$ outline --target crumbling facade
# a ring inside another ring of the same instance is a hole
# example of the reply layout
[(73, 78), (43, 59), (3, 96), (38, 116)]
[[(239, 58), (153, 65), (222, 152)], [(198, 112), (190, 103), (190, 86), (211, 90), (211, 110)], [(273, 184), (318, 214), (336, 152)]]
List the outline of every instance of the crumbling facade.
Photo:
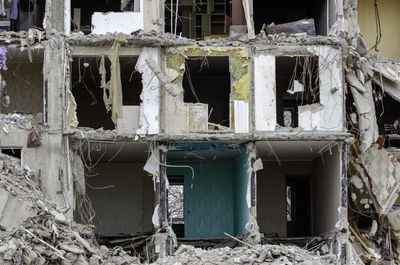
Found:
[[(383, 259), (357, 229), (359, 219), (352, 210), (355, 204), (363, 209), (373, 208), (377, 217), (392, 216), (391, 228), (398, 224), (393, 210), (400, 185), (396, 153), (397, 128), (386, 126), (398, 119), (383, 109), (398, 106), (400, 81), (398, 63), (369, 53), (357, 23), (357, 1), (283, 1), (266, 6), (265, 1), (160, 1), (156, 0), (112, 1), (35, 1), (31, 11), (29, 1), (14, 1), (11, 5), (5, 1), (5, 10), (12, 10), (9, 28), (0, 34), (1, 94), (0, 146), (2, 153), (18, 157), (23, 168), (32, 175), (43, 193), (65, 211), (66, 216), (78, 222), (95, 226), (95, 234), (100, 242), (142, 252), (147, 261), (172, 254), (179, 243), (200, 246), (230, 245), (228, 238), (252, 246), (269, 243), (293, 243), (335, 256), (343, 264), (356, 264), (363, 247), (370, 256), (363, 259)], [(385, 134), (388, 150), (382, 149)], [(380, 232), (385, 234), (383, 218)], [(389, 227), (388, 234), (396, 233)]]

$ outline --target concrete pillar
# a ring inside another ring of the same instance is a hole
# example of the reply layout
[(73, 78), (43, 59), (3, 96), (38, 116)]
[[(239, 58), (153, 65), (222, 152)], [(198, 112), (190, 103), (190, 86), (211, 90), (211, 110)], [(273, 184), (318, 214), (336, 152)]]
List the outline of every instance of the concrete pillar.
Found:
[(155, 30), (155, 31), (163, 33), (164, 31), (164, 11), (165, 9), (164, 4), (165, 0), (144, 0), (140, 3), (144, 5), (139, 8), (143, 8), (144, 16), (144, 29), (147, 31)]
[(73, 192), (72, 177), (68, 162), (68, 139), (63, 134), (64, 114), (64, 104), (66, 69), (66, 65), (69, 63), (66, 57), (66, 48), (64, 40), (61, 38), (55, 39), (50, 42), (45, 42), (44, 63), (44, 67), (43, 71), (45, 103), (44, 112), (44, 121), (48, 128), (46, 135), (43, 138), (43, 150), (45, 154), (44, 167), (40, 177), (41, 188), (44, 194), (62, 208), (71, 208), (67, 213), (72, 217)]
[(243, 7), (242, 0), (232, 0), (232, 24), (233, 26), (242, 25), (246, 25), (246, 20)]
[(232, 0), (232, 25), (230, 26), (230, 30), (229, 35), (232, 37), (239, 35), (242, 35), (246, 34), (247, 28), (246, 24), (246, 20), (242, 2), (242, 0)]
[(52, 30), (56, 30), (58, 32), (63, 32), (66, 34), (70, 34), (70, 6), (71, 0), (46, 0), (45, 19), (45, 28), (49, 33), (51, 29)]

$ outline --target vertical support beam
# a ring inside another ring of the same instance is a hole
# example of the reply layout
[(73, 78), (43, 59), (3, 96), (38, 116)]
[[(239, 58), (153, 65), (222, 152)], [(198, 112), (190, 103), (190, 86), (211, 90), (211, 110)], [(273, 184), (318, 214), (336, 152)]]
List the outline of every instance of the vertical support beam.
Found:
[(159, 32), (164, 32), (165, 18), (165, 0), (140, 0), (140, 11), (143, 12), (144, 18), (144, 28), (147, 32), (153, 30)]
[(347, 159), (348, 147), (346, 142), (342, 142), (339, 146), (340, 146), (341, 172), (341, 205), (339, 214), (340, 230), (341, 234), (338, 236), (337, 240), (338, 244), (338, 248), (340, 248), (340, 252), (338, 256), (344, 262), (347, 258), (347, 244), (349, 244), (348, 239), (349, 234), (348, 227), (348, 217), (347, 213), (348, 203), (348, 190), (347, 163)]
[(166, 168), (166, 155), (167, 153), (163, 147), (162, 145), (160, 148), (160, 207), (159, 205), (160, 214), (159, 218), (160, 226), (161, 230), (166, 227), (167, 209), (167, 203), (166, 182), (167, 175)]
[[(69, 152), (69, 142), (67, 138), (63, 137), (65, 101), (66, 67), (69, 62), (66, 53), (67, 46), (61, 37), (59, 38), (54, 38), (51, 43), (44, 43), (44, 62), (43, 71), (44, 87), (46, 99), (44, 108), (45, 112), (45, 122), (48, 127), (48, 133), (43, 136), (43, 151), (46, 155), (46, 159), (43, 162), (43, 169), (40, 176), (41, 190), (49, 199), (54, 201), (61, 208), (73, 205), (73, 190), (71, 176), (68, 180), (68, 173), (70, 169), (67, 163)], [(72, 207), (68, 214), (72, 218)]]
[[(250, 182), (251, 188), (251, 208), (255, 207), (256, 205), (256, 171), (255, 173), (253, 169), (251, 172), (251, 178)], [(255, 158), (251, 158), (251, 168), (253, 168), (256, 160)]]
[(254, 60), (254, 70), (253, 74), (254, 82), (254, 104), (255, 130), (259, 132), (262, 131), (274, 131), (276, 126), (277, 120), (277, 111), (276, 78), (275, 74), (276, 70), (276, 60), (275, 56), (269, 55), (257, 55)]
[(206, 14), (201, 14), (202, 26), (201, 31), (202, 29), (202, 33), (201, 37), (204, 39), (205, 36), (207, 36), (211, 35), (211, 14), (204, 13)]
[(242, 0), (232, 0), (232, 25), (246, 25), (246, 20), (243, 7)]
[(74, 14), (73, 19), (78, 31), (80, 31), (81, 27), (81, 9), (79, 8), (74, 8), (73, 13)]
[(194, 39), (196, 38), (196, 13), (192, 10), (189, 14), (189, 38)]
[(190, 19), (187, 19), (191, 17), (191, 9), (184, 6), (181, 7), (181, 8), (183, 12), (182, 21), (182, 35), (190, 37)]
[(51, 29), (68, 34), (70, 33), (70, 0), (46, 0), (45, 17), (45, 28), (49, 33)]
[(342, 143), (340, 147), (341, 151), (341, 179), (342, 191), (341, 206), (345, 208), (347, 208), (348, 199), (347, 190), (347, 185), (348, 181), (347, 176), (347, 151), (348, 147), (346, 143)]

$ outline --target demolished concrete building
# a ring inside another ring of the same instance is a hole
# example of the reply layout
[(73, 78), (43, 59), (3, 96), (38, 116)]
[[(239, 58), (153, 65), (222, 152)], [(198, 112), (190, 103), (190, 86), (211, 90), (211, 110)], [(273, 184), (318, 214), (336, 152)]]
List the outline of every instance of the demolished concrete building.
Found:
[[(400, 99), (400, 63), (369, 52), (357, 22), (357, 1), (325, 0), (267, 2), (247, 0), (168, 1), (146, 0), (70, 1), (66, 0), (20, 1), (3, 1), (5, 28), (0, 34), (1, 81), (0, 86), (0, 147), (2, 153), (20, 158), (21, 166), (33, 175), (42, 192), (77, 222), (94, 225), (97, 240), (105, 244), (124, 246), (126, 250), (143, 251), (147, 261), (172, 254), (178, 245), (185, 244), (201, 247), (229, 246), (231, 237), (251, 245), (272, 243), (295, 244), (335, 256), (343, 264), (356, 264), (358, 255), (363, 256), (363, 261), (379, 261), (385, 258), (382, 253), (389, 249), (386, 259), (396, 259), (395, 246), (384, 247), (381, 238), (389, 237), (388, 243), (396, 239), (400, 220), (395, 210), (400, 184), (400, 173), (397, 169), (399, 130), (397, 119)], [(379, 224), (379, 232), (368, 237), (363, 234), (362, 228), (368, 229)]]

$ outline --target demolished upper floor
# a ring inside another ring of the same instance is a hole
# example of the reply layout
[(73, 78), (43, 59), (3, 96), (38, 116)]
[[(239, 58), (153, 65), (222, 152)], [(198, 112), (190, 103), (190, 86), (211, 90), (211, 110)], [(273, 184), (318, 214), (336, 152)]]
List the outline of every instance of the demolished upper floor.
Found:
[[(331, 138), (347, 136), (346, 131), (344, 107), (343, 49), (340, 45), (288, 45), (284, 46), (272, 45), (254, 45), (237, 42), (238, 46), (229, 46), (224, 43), (203, 42), (209, 46), (173, 46), (166, 48), (124, 46), (123, 34), (118, 36), (111, 48), (70, 45), (71, 63), (70, 75), (66, 79), (76, 103), (76, 115), (80, 128), (84, 127), (96, 129), (114, 130), (117, 135), (154, 135), (162, 139), (187, 138), (193, 140), (207, 139), (211, 137), (218, 139), (250, 139), (286, 136), (288, 138), (314, 137)], [(68, 126), (72, 131), (76, 126)]]

